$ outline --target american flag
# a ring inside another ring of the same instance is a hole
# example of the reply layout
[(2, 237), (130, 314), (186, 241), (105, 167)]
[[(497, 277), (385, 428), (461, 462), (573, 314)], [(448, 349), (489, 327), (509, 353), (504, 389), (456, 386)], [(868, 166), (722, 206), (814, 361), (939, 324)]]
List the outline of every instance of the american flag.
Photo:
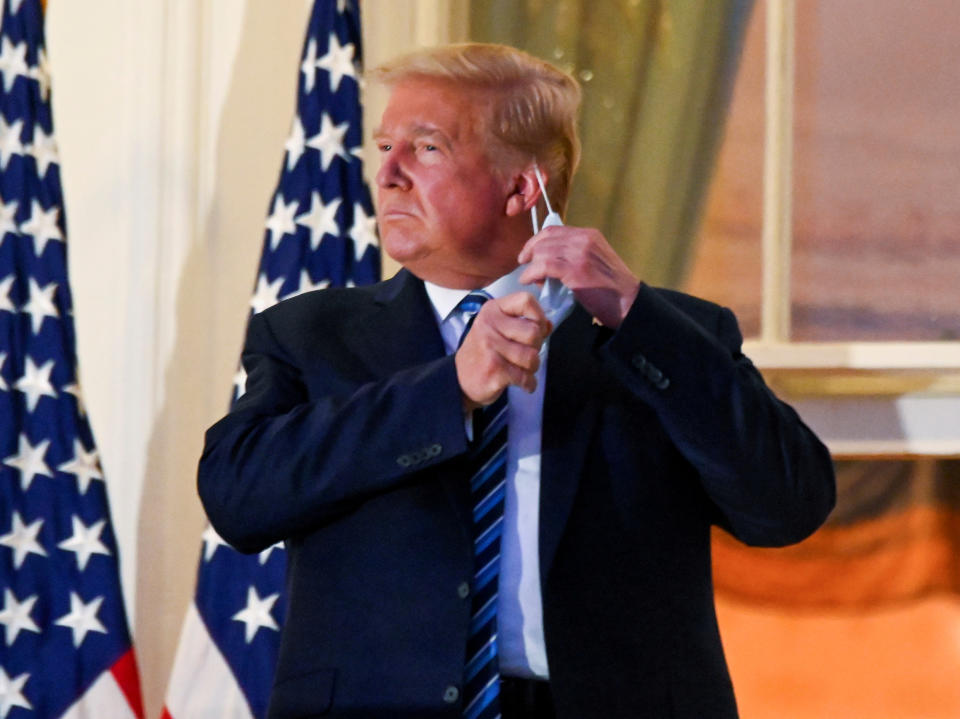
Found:
[[(281, 300), (311, 290), (376, 282), (381, 270), (372, 201), (362, 173), (362, 133), (359, 76), (361, 57), (360, 16), (356, 0), (315, 0), (299, 66), (297, 109), (287, 141), (278, 186), (269, 204), (261, 259), (250, 313), (260, 312)], [(285, 617), (284, 575), (286, 560), (282, 545), (273, 546), (255, 556), (243, 556), (225, 544), (210, 526), (204, 531), (195, 598), (185, 621), (167, 695), (165, 719), (251, 719), (265, 716), (279, 645), (279, 630)], [(235, 377), (234, 402), (243, 393), (246, 379), (241, 367)]]
[(66, 235), (57, 147), (54, 139), (44, 38), (44, 16), (40, 0), (5, 0), (0, 28), (0, 592), (0, 719), (72, 717), (142, 717), (139, 682), (119, 581), (117, 546), (111, 526), (106, 490), (92, 434), (78, 390), (74, 324), (67, 274)]

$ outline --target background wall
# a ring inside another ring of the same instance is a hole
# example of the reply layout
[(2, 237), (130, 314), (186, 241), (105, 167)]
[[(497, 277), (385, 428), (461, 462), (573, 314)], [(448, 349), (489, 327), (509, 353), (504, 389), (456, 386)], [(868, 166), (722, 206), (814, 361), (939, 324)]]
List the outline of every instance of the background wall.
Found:
[(60, 146), (82, 383), (107, 478), (121, 553), (123, 583), (142, 671), (148, 716), (157, 716), (184, 611), (191, 596), (204, 519), (193, 485), (204, 429), (226, 408), (260, 247), (265, 210), (277, 174), (292, 113), (298, 60), (307, 10), (305, 2), (266, 3), (225, 0), (120, 3), (94, 0), (85, 3), (51, 2), (48, 11), (48, 37), (56, 129)]

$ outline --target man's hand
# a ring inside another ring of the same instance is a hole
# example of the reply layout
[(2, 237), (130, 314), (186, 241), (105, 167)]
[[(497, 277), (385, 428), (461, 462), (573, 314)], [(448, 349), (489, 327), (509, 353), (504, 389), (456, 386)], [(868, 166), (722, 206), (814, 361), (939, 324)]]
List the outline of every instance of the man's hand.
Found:
[(467, 336), (454, 357), (458, 379), (464, 399), (464, 406), (468, 411), (493, 403), (507, 386), (516, 385), (531, 393), (536, 387), (536, 372), (540, 365), (539, 350), (552, 328), (537, 301), (528, 292), (518, 292), (499, 299), (488, 300), (480, 309)]
[(638, 294), (640, 283), (611, 247), (603, 235), (597, 229), (566, 226), (552, 226), (544, 229), (526, 243), (518, 257), (520, 264), (530, 264), (520, 278), (520, 282), (541, 284), (548, 278), (556, 278), (573, 291), (578, 302), (604, 325), (614, 329), (618, 328)]

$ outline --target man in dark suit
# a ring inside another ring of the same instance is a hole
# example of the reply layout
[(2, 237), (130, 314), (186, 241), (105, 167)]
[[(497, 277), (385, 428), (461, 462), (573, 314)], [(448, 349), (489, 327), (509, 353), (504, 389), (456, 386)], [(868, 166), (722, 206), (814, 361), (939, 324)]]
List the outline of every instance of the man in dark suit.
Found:
[[(396, 277), (372, 287), (314, 292), (287, 301), (252, 318), (243, 357), (248, 389), (231, 413), (208, 431), (199, 473), (199, 491), (214, 528), (231, 544), (250, 553), (286, 540), (290, 600), (269, 716), (396, 717), (729, 718), (737, 713), (714, 613), (709, 554), (710, 525), (718, 524), (752, 545), (780, 545), (802, 540), (819, 526), (833, 505), (835, 491), (830, 455), (792, 410), (773, 396), (740, 348), (741, 336), (730, 311), (687, 295), (651, 288), (636, 279), (597, 230), (552, 225), (531, 238), (528, 212), (544, 205), (535, 172), (543, 171), (551, 200), (563, 208), (579, 150), (575, 127), (580, 92), (572, 77), (509, 47), (471, 45), (430, 49), (381, 68), (376, 76), (392, 90), (377, 136), (382, 165), (377, 176), (379, 227), (385, 250), (405, 267)], [(547, 279), (561, 280), (577, 297), (573, 312), (554, 328), (535, 297)]]

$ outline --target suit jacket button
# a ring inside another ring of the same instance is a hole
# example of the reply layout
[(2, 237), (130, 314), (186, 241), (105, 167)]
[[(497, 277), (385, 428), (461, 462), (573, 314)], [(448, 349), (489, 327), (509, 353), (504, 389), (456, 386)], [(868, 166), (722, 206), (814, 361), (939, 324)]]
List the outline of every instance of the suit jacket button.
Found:
[(408, 455), (402, 455), (397, 458), (396, 462), (402, 467), (409, 467), (412, 462), (412, 458)]
[(459, 698), (460, 694), (459, 689), (455, 686), (451, 685), (446, 688), (443, 695), (443, 699), (445, 703), (451, 704), (457, 702)]
[(658, 368), (652, 365), (648, 367), (646, 373), (648, 378), (655, 384), (659, 383), (663, 379), (663, 375), (662, 371)]
[(462, 599), (466, 599), (470, 594), (470, 586), (468, 582), (464, 581), (458, 585), (457, 590), (458, 596)]
[(442, 451), (442, 446), (439, 444), (434, 444), (430, 446), (428, 453), (430, 457), (435, 457), (440, 455)]
[(642, 354), (638, 354), (632, 357), (631, 363), (635, 369), (643, 371), (647, 364), (647, 360)]
[(664, 390), (668, 388), (670, 384), (670, 380), (668, 378), (664, 377), (655, 385), (658, 390)]

